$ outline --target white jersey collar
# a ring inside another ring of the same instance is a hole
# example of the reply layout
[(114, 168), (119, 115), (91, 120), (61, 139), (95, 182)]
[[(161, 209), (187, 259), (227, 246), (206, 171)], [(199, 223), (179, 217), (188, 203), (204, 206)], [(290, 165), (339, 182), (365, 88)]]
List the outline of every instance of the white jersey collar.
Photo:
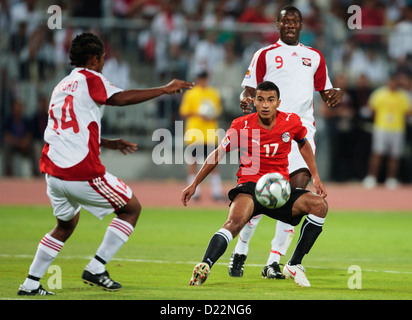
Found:
[(289, 45), (285, 43), (279, 39), (277, 42), (278, 45), (279, 43), (279, 45), (291, 48), (297, 47), (301, 46), (301, 45), (300, 41), (297, 45)]

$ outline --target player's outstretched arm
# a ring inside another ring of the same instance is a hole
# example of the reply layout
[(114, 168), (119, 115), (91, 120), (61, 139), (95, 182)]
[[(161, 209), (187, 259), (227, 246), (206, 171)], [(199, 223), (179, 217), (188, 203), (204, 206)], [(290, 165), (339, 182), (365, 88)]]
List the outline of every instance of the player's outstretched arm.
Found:
[(166, 85), (160, 87), (145, 89), (135, 89), (127, 90), (117, 93), (112, 96), (107, 100), (107, 104), (115, 106), (123, 106), (141, 103), (152, 99), (165, 94), (172, 94), (181, 92), (185, 89), (191, 89), (195, 83), (174, 79)]
[(304, 142), (302, 142), (298, 143), (300, 153), (307, 164), (310, 172), (312, 176), (313, 184), (317, 194), (322, 197), (324, 198), (328, 195), (327, 194), (326, 190), (319, 176), (315, 159), (310, 143), (305, 139)]
[(226, 152), (219, 145), (214, 151), (210, 153), (206, 160), (197, 174), (193, 182), (189, 186), (185, 188), (182, 192), (181, 200), (184, 206), (187, 206), (187, 203), (191, 198), (195, 192), (197, 187), (213, 170), (224, 156)]
[(121, 139), (111, 139), (101, 138), (101, 147), (102, 147), (113, 150), (118, 150), (124, 154), (125, 155), (127, 155), (127, 153), (133, 153), (136, 149), (137, 151), (137, 144), (129, 142), (125, 140)]

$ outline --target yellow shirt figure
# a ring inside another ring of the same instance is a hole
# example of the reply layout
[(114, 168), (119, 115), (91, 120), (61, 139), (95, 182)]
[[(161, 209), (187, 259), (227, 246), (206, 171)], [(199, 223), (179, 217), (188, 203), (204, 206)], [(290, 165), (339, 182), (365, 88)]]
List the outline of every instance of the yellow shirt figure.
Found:
[(380, 88), (373, 92), (370, 98), (369, 105), (375, 113), (374, 126), (379, 129), (392, 132), (404, 132), (406, 124), (406, 116), (410, 109), (410, 101), (409, 97), (405, 91), (400, 89), (391, 90), (386, 86)]
[(185, 120), (185, 144), (216, 145), (218, 142), (216, 129), (219, 129), (218, 118), (222, 112), (222, 107), (220, 95), (216, 88), (209, 86), (207, 74), (205, 73), (199, 75), (197, 79), (197, 84), (190, 90), (185, 92), (180, 108), (180, 114)]

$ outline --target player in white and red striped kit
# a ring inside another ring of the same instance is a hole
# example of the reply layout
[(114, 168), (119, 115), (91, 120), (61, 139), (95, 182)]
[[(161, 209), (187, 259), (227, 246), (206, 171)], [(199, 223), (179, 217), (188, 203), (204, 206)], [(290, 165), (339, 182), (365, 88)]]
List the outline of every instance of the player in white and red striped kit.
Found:
[(51, 202), (57, 221), (57, 226), (42, 238), (26, 279), (19, 289), (18, 295), (42, 295), (55, 294), (44, 289), (39, 282), (78, 224), (80, 208), (85, 209), (100, 219), (113, 212), (117, 215), (108, 226), (103, 240), (94, 257), (85, 268), (82, 278), (85, 283), (99, 286), (108, 291), (120, 290), (121, 285), (110, 278), (105, 266), (124, 244), (132, 233), (141, 211), (141, 205), (129, 187), (119, 179), (106, 171), (100, 160), (100, 147), (119, 150), (125, 154), (137, 150), (137, 145), (121, 139), (108, 140), (101, 137), (101, 120), (105, 105), (122, 106), (140, 103), (165, 94), (173, 94), (185, 88), (190, 89), (194, 84), (180, 80), (174, 80), (162, 87), (147, 89), (124, 90), (114, 87), (101, 73), (105, 59), (104, 45), (98, 37), (90, 33), (84, 33), (75, 37), (70, 47), (70, 60), (75, 69), (55, 87), (50, 101), (48, 125), (44, 134), (45, 143), (40, 161), (40, 171), (46, 174), (47, 194)]
[[(342, 99), (344, 93), (339, 89), (333, 87), (329, 79), (326, 64), (321, 52), (313, 48), (305, 46), (299, 42), (299, 37), (302, 26), (302, 15), (296, 7), (288, 5), (280, 9), (276, 24), (281, 39), (274, 44), (263, 48), (255, 53), (242, 83), (244, 90), (240, 97), (242, 110), (246, 114), (252, 111), (251, 104), (257, 84), (265, 80), (274, 82), (279, 88), (282, 94), (279, 110), (285, 112), (293, 112), (301, 117), (303, 125), (307, 128), (308, 132), (306, 137), (315, 153), (316, 149), (314, 138), (316, 129), (315, 128), (313, 93), (314, 90), (319, 92), (323, 100), (331, 107), (338, 105)], [(276, 232), (271, 244), (271, 251), (265, 267), (262, 271), (262, 277), (284, 279), (279, 267), (280, 256), (285, 255), (294, 235), (294, 226), (278, 221), (276, 227)], [(229, 265), (229, 275), (240, 278), (243, 274), (243, 266), (247, 256), (249, 243), (262, 216), (262, 214), (249, 221), (241, 231), (237, 244), (232, 254)], [(293, 141), (291, 153), (289, 155), (290, 186), (306, 189), (311, 177), (308, 167), (299, 153), (297, 144)]]

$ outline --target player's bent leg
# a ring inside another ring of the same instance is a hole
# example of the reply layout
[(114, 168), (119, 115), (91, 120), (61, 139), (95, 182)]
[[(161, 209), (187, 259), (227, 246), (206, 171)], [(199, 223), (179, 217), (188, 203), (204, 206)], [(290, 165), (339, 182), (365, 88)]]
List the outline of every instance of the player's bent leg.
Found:
[(129, 223), (130, 223), (134, 228), (136, 224), (141, 212), (142, 207), (140, 203), (133, 193), (131, 200), (130, 198), (130, 200), (127, 205), (121, 208), (116, 212), (115, 212), (118, 218), (125, 221)]
[(249, 243), (263, 215), (259, 215), (253, 217), (247, 222), (240, 232), (238, 241), (234, 250), (234, 253), (242, 254), (247, 255), (248, 251)]
[(105, 268), (105, 266), (128, 240), (133, 231), (141, 211), (141, 206), (136, 197), (132, 195), (131, 199), (124, 207), (120, 208), (115, 212), (117, 217), (112, 220), (106, 231), (105, 235), (101, 244), (97, 251), (95, 256), (86, 267), (82, 275), (83, 282), (101, 287), (105, 290), (110, 291), (116, 291), (121, 289), (121, 284), (111, 279)]
[(281, 221), (277, 221), (276, 226), (276, 232), (274, 237), (271, 242), (271, 251), (267, 263), (268, 266), (274, 262), (280, 263), (280, 257), (285, 255), (293, 239), (294, 235), (294, 226)]
[(64, 221), (60, 219), (57, 219), (57, 225), (47, 234), (43, 237), (38, 246), (35, 256), (31, 265), (30, 266), (28, 275), (24, 283), (20, 286), (17, 294), (20, 295), (30, 296), (45, 295), (54, 295), (54, 293), (46, 290), (40, 285), (40, 280), (48, 269), (63, 247), (64, 243), (71, 235), (75, 229), (79, 220), (79, 212), (69, 221)]
[(310, 171), (306, 168), (302, 168), (297, 170), (290, 174), (290, 184), (292, 188), (297, 188), (306, 189), (311, 179), (311, 176)]
[(226, 221), (222, 227), (230, 231), (233, 237), (237, 236), (250, 218), (253, 212), (254, 208), (254, 204), (252, 196), (248, 194), (244, 193), (239, 193), (233, 201), (230, 207), (228, 216)]
[[(271, 249), (266, 265), (262, 271), (262, 277), (268, 279), (285, 279), (285, 275), (281, 272), (279, 263), (281, 256), (285, 255), (292, 241), (294, 234), (294, 227), (289, 224), (285, 223), (279, 220), (276, 225), (276, 230), (275, 235), (271, 242)], [(307, 189), (306, 188), (311, 179), (310, 171), (306, 168), (303, 167), (294, 171), (290, 175), (290, 185), (295, 188)], [(301, 158), (300, 153), (297, 157)]]
[(303, 215), (307, 213), (307, 217), (302, 224), (300, 235), (298, 242), (290, 260), (284, 267), (283, 272), (286, 276), (294, 279), (296, 284), (300, 286), (306, 287), (310, 286), (310, 283), (306, 277), (305, 270), (301, 263), (305, 255), (308, 254), (321, 232), (328, 210), (328, 206), (325, 199), (310, 192), (309, 192), (302, 195), (295, 203), (292, 209), (292, 214), (297, 215)]
[(242, 277), (243, 275), (244, 264), (247, 257), (248, 250), (250, 241), (256, 229), (256, 228), (262, 217), (262, 215), (257, 215), (259, 216), (255, 216), (247, 222), (240, 232), (239, 235), (238, 241), (233, 251), (229, 262), (228, 271), (230, 276), (235, 277)]
[(69, 237), (71, 236), (75, 229), (77, 225), (79, 220), (80, 212), (78, 212), (72, 219), (68, 221), (64, 221), (60, 219), (57, 219), (57, 224), (54, 229), (51, 230), (49, 234), (54, 238), (60, 241), (65, 242), (66, 242)]
[(271, 249), (269, 257), (265, 266), (262, 271), (262, 277), (268, 279), (286, 279), (280, 269), (280, 258), (285, 255), (290, 245), (294, 235), (294, 228), (292, 225), (285, 223), (281, 221), (277, 221), (276, 228), (276, 232), (274, 237), (271, 242)]
[(208, 276), (211, 268), (214, 264), (225, 252), (231, 240), (235, 237), (250, 218), (254, 209), (254, 204), (252, 196), (248, 194), (241, 193), (236, 196), (230, 207), (228, 216), (221, 229), (216, 232), (210, 240), (202, 261), (202, 263), (196, 265), (192, 274), (192, 277), (189, 283), (191, 285), (202, 285)]

